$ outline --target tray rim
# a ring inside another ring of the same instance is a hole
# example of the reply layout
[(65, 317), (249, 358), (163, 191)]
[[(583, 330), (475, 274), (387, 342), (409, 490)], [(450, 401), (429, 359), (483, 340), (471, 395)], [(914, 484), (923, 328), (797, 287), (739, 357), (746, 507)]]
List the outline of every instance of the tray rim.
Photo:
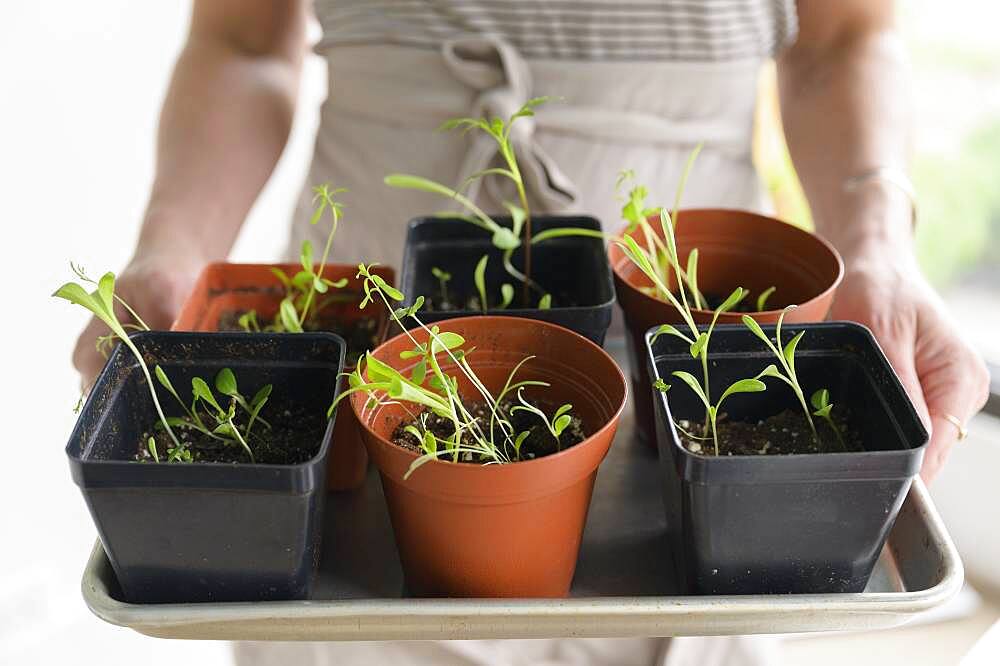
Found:
[[(551, 599), (362, 599), (182, 604), (132, 604), (112, 598), (101, 574), (111, 569), (100, 541), (96, 542), (83, 573), (81, 588), (86, 605), (101, 620), (151, 636), (166, 638), (236, 640), (368, 640), (581, 637), (623, 637), (744, 634), (886, 628), (903, 624), (918, 614), (943, 604), (959, 591), (965, 579), (960, 557), (920, 477), (915, 479), (904, 502), (912, 503), (936, 550), (941, 554), (940, 579), (930, 588), (908, 592), (791, 595), (667, 596), (609, 596)], [(891, 536), (887, 546), (894, 553)]]

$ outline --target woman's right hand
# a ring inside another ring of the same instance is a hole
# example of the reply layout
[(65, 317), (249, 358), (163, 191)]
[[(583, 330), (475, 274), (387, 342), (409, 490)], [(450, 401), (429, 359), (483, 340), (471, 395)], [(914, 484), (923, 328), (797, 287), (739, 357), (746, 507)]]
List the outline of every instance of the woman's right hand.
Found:
[[(199, 253), (178, 249), (145, 251), (139, 250), (123, 271), (117, 275), (116, 294), (130, 306), (152, 330), (166, 330), (170, 328), (184, 302), (194, 285), (201, 270), (208, 261)], [(92, 317), (79, 336), (73, 354), (73, 362), (81, 377), (81, 386), (84, 392), (88, 392), (107, 360), (96, 348), (98, 338), (109, 333), (108, 326)], [(119, 304), (115, 313), (123, 324), (135, 324), (133, 319)], [(100, 275), (92, 275), (96, 280)]]

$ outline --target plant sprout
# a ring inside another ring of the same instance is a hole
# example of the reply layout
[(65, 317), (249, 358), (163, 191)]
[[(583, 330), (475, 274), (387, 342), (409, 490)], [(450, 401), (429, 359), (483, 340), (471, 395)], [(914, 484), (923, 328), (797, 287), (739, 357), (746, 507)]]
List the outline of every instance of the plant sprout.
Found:
[(431, 271), (433, 275), (439, 282), (440, 288), (441, 302), (444, 303), (448, 301), (447, 288), (447, 284), (452, 278), (451, 274), (437, 267), (432, 267)]
[[(535, 116), (535, 109), (549, 100), (545, 96), (529, 100), (506, 120), (499, 118), (460, 118), (449, 120), (441, 126), (440, 130), (482, 131), (496, 142), (505, 166), (488, 168), (471, 175), (455, 189), (422, 177), (404, 174), (389, 174), (383, 181), (391, 187), (416, 190), (439, 195), (457, 202), (465, 210), (464, 214), (446, 213), (441, 216), (467, 221), (489, 233), (494, 247), (501, 251), (505, 270), (523, 285), (523, 302), (528, 303), (531, 289), (543, 295), (545, 290), (532, 279), (531, 249), (533, 245), (550, 239), (567, 236), (605, 237), (601, 232), (587, 229), (573, 228), (549, 229), (533, 236), (531, 214), (525, 185), (511, 138), (511, 128), (518, 119)], [(503, 227), (461, 192), (472, 183), (487, 176), (500, 176), (512, 182), (517, 192), (517, 203), (506, 201), (501, 203), (512, 219), (511, 228)], [(523, 248), (524, 272), (517, 270), (512, 263), (513, 252), (519, 247)]]
[[(775, 329), (775, 341), (770, 339), (755, 320), (745, 314), (742, 318), (744, 325), (763, 341), (767, 347), (779, 362), (780, 369), (773, 364), (769, 365), (758, 375), (778, 378), (790, 387), (798, 400), (808, 423), (814, 440), (818, 447), (821, 443), (808, 405), (802, 388), (799, 382), (795, 365), (795, 353), (798, 345), (806, 331), (801, 331), (790, 339), (787, 344), (783, 344), (781, 338), (781, 328), (785, 315), (797, 306), (789, 305), (780, 313)], [(829, 409), (825, 415), (829, 418)]]
[(769, 297), (776, 291), (776, 287), (772, 286), (761, 293), (758, 297), (756, 303), (756, 311), (761, 312), (765, 311), (766, 303)]
[[(488, 301), (486, 283), (485, 278), (489, 255), (483, 255), (480, 259), (474, 271), (474, 284), (477, 290), (480, 300), (482, 313), (486, 314), (488, 310)], [(513, 299), (514, 295), (514, 287), (508, 283), (501, 284), (501, 301), (497, 309), (506, 309)]]
[[(410, 307), (395, 307), (392, 302), (403, 302), (403, 293), (389, 285), (362, 263), (357, 277), (363, 277), (365, 297), (360, 307), (379, 300), (413, 344), (413, 348), (399, 353), (402, 360), (417, 360), (409, 374), (404, 374), (368, 353), (348, 377), (349, 388), (338, 396), (330, 408), (330, 414), (338, 403), (354, 393), (363, 392), (369, 396), (364, 411), (388, 404), (401, 404), (414, 420), (403, 430), (417, 440), (422, 454), (411, 464), (406, 477), (428, 461), (443, 458), (456, 462), (463, 458), (477, 460), (485, 464), (505, 464), (521, 460), (521, 447), (529, 433), (517, 433), (500, 406), (507, 396), (529, 386), (548, 387), (549, 383), (532, 380), (515, 380), (515, 375), (532, 356), (525, 357), (510, 372), (503, 390), (494, 398), (467, 361), (468, 350), (463, 348), (466, 340), (458, 333), (440, 330), (439, 326), (427, 327), (416, 314), (425, 300), (419, 295)], [(472, 414), (459, 392), (459, 376), (445, 372), (451, 365), (472, 387), (489, 413), (488, 425)], [(449, 423), (453, 432), (446, 437), (438, 437), (427, 425), (427, 411)], [(551, 420), (543, 419), (550, 432), (555, 428), (565, 429), (569, 410), (561, 409)], [(419, 343), (402, 321), (410, 318), (428, 335), (425, 342)], [(414, 405), (426, 410), (421, 414), (414, 414), (407, 405)]]
[(830, 401), (830, 394), (828, 390), (824, 388), (816, 391), (811, 395), (810, 402), (815, 411), (813, 411), (813, 415), (824, 419), (828, 425), (836, 435), (841, 448), (846, 451), (847, 448), (840, 430), (834, 422), (831, 414), (833, 405)]
[(301, 270), (290, 276), (278, 268), (271, 268), (272, 273), (279, 279), (286, 289), (286, 294), (281, 302), (274, 322), (262, 328), (259, 323), (255, 311), (244, 313), (237, 321), (246, 332), (268, 331), (273, 332), (301, 332), (311, 316), (322, 309), (325, 303), (320, 304), (313, 310), (318, 294), (326, 294), (330, 288), (341, 289), (349, 282), (345, 279), (334, 281), (322, 277), (326, 266), (343, 209), (342, 204), (335, 199), (336, 195), (348, 191), (344, 188), (331, 189), (328, 183), (313, 188), (315, 208), (309, 223), (314, 226), (329, 212), (331, 225), (317, 270), (314, 261), (312, 242), (308, 240), (303, 241), (300, 253)]
[(521, 405), (515, 406), (511, 409), (512, 413), (523, 411), (531, 413), (539, 417), (555, 440), (557, 445), (557, 450), (561, 450), (560, 437), (565, 429), (572, 423), (572, 417), (569, 412), (573, 409), (571, 404), (564, 404), (559, 407), (550, 419), (546, 416), (544, 412), (524, 399), (522, 390), (519, 387), (517, 397)]
[(108, 326), (112, 335), (118, 338), (129, 350), (136, 360), (146, 380), (154, 406), (160, 421), (175, 446), (180, 446), (180, 442), (172, 429), (162, 409), (147, 365), (143, 356), (129, 336), (115, 312), (115, 303), (120, 304), (136, 321), (143, 330), (150, 330), (145, 323), (131, 307), (115, 294), (115, 275), (108, 271), (96, 282), (87, 276), (81, 267), (71, 264), (72, 271), (84, 282), (98, 285), (94, 291), (89, 292), (77, 282), (67, 282), (54, 292), (53, 296), (63, 299), (86, 309)]
[[(737, 380), (730, 385), (722, 394), (716, 403), (712, 404), (708, 396), (703, 390), (697, 379), (690, 373), (683, 371), (675, 371), (671, 374), (680, 379), (692, 389), (704, 405), (709, 417), (709, 424), (716, 455), (719, 456), (719, 448), (717, 428), (717, 419), (724, 401), (731, 395), (741, 393), (752, 393), (766, 391), (766, 386), (760, 379), (764, 372), (753, 378)], [(668, 390), (669, 386), (665, 389), (658, 386), (659, 390)]]

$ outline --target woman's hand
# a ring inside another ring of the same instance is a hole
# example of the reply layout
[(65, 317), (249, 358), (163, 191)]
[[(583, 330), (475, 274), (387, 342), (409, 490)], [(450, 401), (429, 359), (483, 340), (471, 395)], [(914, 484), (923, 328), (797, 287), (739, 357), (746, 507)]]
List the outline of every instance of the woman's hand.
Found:
[(858, 321), (872, 330), (900, 378), (930, 434), (930, 442), (926, 451), (921, 475), (928, 483), (939, 472), (952, 448), (958, 440), (959, 428), (945, 416), (950, 414), (964, 424), (985, 405), (989, 391), (989, 376), (983, 360), (962, 337), (956, 324), (950, 319), (940, 298), (924, 278), (910, 251), (886, 252), (883, 245), (877, 255), (845, 257), (847, 267), (844, 281), (838, 292), (831, 313), (831, 319)]
[[(144, 251), (140, 249), (122, 272), (116, 276), (116, 294), (132, 307), (152, 330), (168, 330), (172, 324), (195, 282), (200, 271), (207, 262), (198, 251), (179, 248)], [(73, 364), (80, 373), (82, 389), (87, 393), (107, 360), (96, 349), (97, 337), (110, 333), (108, 327), (93, 317), (79, 336), (73, 354)], [(123, 324), (134, 324), (133, 318), (119, 305), (115, 313)]]

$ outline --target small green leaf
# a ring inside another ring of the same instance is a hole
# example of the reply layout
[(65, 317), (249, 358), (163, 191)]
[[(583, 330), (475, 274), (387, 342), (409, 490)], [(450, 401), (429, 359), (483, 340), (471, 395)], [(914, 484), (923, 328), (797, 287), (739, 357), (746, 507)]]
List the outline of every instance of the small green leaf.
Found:
[(155, 462), (158, 463), (160, 462), (156, 446), (155, 437), (149, 437), (147, 441), (147, 448), (152, 456)]
[(759, 324), (751, 317), (747, 315), (742, 315), (742, 321), (746, 327), (752, 331), (757, 337), (761, 339), (770, 346), (771, 344), (769, 339), (763, 331)]
[(322, 279), (317, 276), (313, 280), (313, 289), (318, 293), (323, 294), (328, 291), (328, 286), (326, 282)]
[(250, 402), (251, 407), (257, 406), (260, 403), (268, 398), (272, 392), (273, 388), (273, 384), (268, 384), (257, 391)]
[(561, 435), (565, 428), (569, 426), (572, 420), (572, 416), (565, 414), (553, 419), (552, 428), (557, 438)]
[(422, 385), (426, 377), (427, 364), (425, 360), (420, 360), (412, 369), (410, 378), (413, 383), (418, 385)]
[(830, 403), (830, 392), (824, 388), (816, 391), (811, 396), (810, 401), (813, 407), (818, 410), (831, 406)]
[(221, 423), (213, 429), (213, 433), (219, 435), (226, 437), (231, 437), (235, 438), (235, 431), (232, 425), (227, 421)]
[(572, 408), (572, 404), (564, 404), (558, 408), (554, 414), (552, 418), (556, 419), (565, 414), (569, 412)]
[(698, 358), (706, 347), (709, 341), (709, 335), (705, 332), (701, 332), (698, 337), (690, 346), (690, 353), (693, 358)]
[(528, 437), (530, 435), (530, 431), (523, 431), (516, 436), (514, 443), (514, 448), (518, 458), (520, 458), (520, 449), (523, 443)]
[(313, 250), (311, 241), (305, 240), (302, 244), (300, 255), (300, 261), (304, 271), (312, 275), (313, 267)]
[(281, 323), (287, 332), (298, 333), (303, 332), (302, 326), (296, 309), (293, 302), (292, 298), (287, 297), (281, 301), (279, 309), (279, 316)]
[(391, 299), (397, 301), (404, 301), (404, 296), (401, 292), (390, 285), (380, 276), (372, 273), (370, 278), (375, 285)]
[(789, 368), (794, 372), (795, 364), (795, 352), (800, 341), (804, 335), (806, 331), (801, 331), (793, 337), (787, 344), (783, 350), (782, 353)]
[(823, 418), (829, 419), (833, 405), (826, 405), (825, 407), (818, 409), (813, 412), (813, 415)]
[(725, 300), (717, 309), (716, 311), (720, 313), (728, 312), (741, 302), (749, 292), (741, 287), (737, 287)]
[(508, 307), (513, 300), (515, 294), (514, 287), (508, 283), (501, 284), (501, 302), (499, 306), (500, 309), (504, 309)]
[(346, 278), (342, 278), (335, 281), (323, 278), (323, 283), (330, 287), (338, 289), (344, 288), (348, 284), (349, 280)]
[(505, 227), (498, 227), (494, 232), (492, 238), (492, 242), (494, 246), (502, 250), (514, 250), (520, 246), (520, 240), (514, 234), (512, 230)]
[(481, 302), (481, 308), (484, 314), (488, 308), (485, 280), (485, 274), (488, 261), (488, 255), (483, 255), (474, 270), (474, 284), (479, 294)]
[[(520, 238), (521, 232), (524, 224), (527, 218), (527, 214), (525, 210), (519, 206), (509, 202), (504, 202), (503, 204), (510, 214), (512, 221), (512, 233), (515, 237)], [(517, 179), (511, 178), (513, 180)]]
[(690, 345), (694, 343), (692, 340), (681, 332), (674, 326), (669, 324), (662, 324), (657, 330), (650, 339), (650, 344), (654, 344), (660, 336), (665, 334), (680, 338)]
[(446, 331), (438, 333), (434, 342), (434, 346), (438, 347), (442, 347), (449, 350), (459, 347), (465, 343), (465, 338), (458, 334), (453, 332)]
[(215, 386), (218, 391), (224, 395), (232, 397), (239, 395), (236, 378), (233, 372), (230, 368), (224, 368), (219, 371), (215, 378)]
[(653, 382), (653, 387), (662, 393), (665, 393), (670, 390), (671, 386), (665, 383), (665, 382), (662, 378), (658, 378)]
[(717, 408), (720, 407), (724, 400), (730, 395), (738, 393), (752, 393), (766, 391), (766, 385), (758, 379), (743, 379), (735, 382), (727, 388), (718, 401)]
[(437, 267), (432, 267), (431, 271), (435, 278), (442, 282), (447, 282), (452, 278), (451, 274)]
[(696, 394), (707, 408), (711, 407), (702, 387), (693, 375), (685, 371), (674, 371), (672, 375), (684, 381)]
[(176, 395), (176, 392), (165, 372), (160, 365), (156, 365), (154, 369), (154, 373), (157, 379), (162, 386), (172, 393)]
[(538, 305), (538, 309), (542, 310), (546, 310), (551, 309), (552, 301), (552, 295), (547, 293), (542, 296), (539, 301)]
[(776, 291), (776, 287), (771, 286), (760, 294), (757, 299), (756, 304), (756, 311), (759, 312), (765, 311), (766, 302), (771, 295)]
[(214, 408), (217, 412), (222, 413), (224, 411), (217, 401), (207, 383), (201, 377), (194, 377), (191, 382), (192, 394), (196, 400), (202, 400)]

